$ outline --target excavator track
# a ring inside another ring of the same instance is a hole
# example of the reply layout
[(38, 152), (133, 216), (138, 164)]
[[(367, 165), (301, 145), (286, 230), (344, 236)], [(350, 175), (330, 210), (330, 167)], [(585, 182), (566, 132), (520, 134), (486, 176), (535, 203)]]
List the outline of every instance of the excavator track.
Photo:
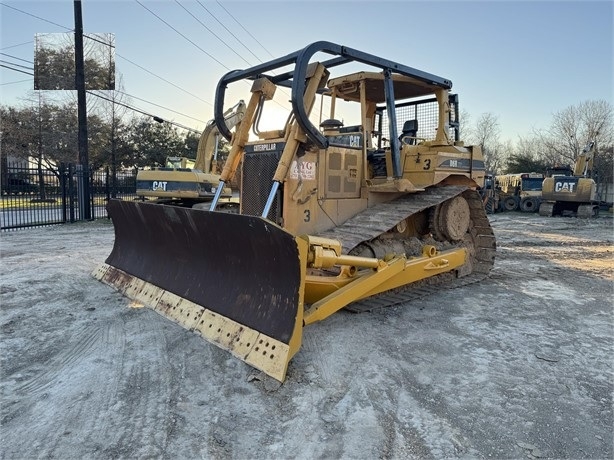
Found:
[(362, 243), (368, 243), (393, 228), (401, 221), (414, 214), (421, 212), (462, 195), (469, 205), (470, 221), (466, 236), (458, 245), (465, 245), (471, 258), (459, 271), (441, 274), (423, 281), (382, 293), (350, 304), (345, 309), (354, 312), (371, 311), (420, 299), (444, 289), (451, 289), (475, 283), (487, 277), (494, 264), (496, 245), (494, 234), (490, 225), (479, 194), (475, 191), (463, 186), (448, 186), (428, 189), (424, 193), (406, 195), (387, 203), (374, 206), (354, 217), (342, 225), (322, 233), (318, 236), (335, 239), (342, 241), (344, 253), (348, 253)]

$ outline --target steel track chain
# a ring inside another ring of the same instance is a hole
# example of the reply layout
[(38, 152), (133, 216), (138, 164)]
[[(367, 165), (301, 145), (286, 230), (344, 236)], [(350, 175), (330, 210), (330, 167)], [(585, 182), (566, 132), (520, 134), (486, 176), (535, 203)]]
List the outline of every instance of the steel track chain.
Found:
[(356, 313), (376, 310), (420, 299), (444, 289), (451, 289), (466, 286), (480, 281), (487, 277), (494, 264), (496, 246), (493, 232), (478, 193), (463, 186), (454, 186), (429, 189), (423, 193), (402, 196), (390, 202), (376, 205), (359, 214), (340, 226), (322, 233), (318, 236), (341, 240), (345, 254), (362, 242), (369, 241), (392, 228), (403, 219), (462, 194), (469, 204), (471, 221), (469, 231), (471, 248), (469, 246), (471, 272), (464, 276), (457, 278), (453, 273), (444, 273), (410, 285), (391, 290), (348, 305), (346, 309)]

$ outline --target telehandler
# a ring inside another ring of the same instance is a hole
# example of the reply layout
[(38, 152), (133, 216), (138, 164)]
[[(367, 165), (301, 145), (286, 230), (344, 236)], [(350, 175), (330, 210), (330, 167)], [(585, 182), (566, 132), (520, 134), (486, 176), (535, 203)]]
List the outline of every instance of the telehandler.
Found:
[[(215, 121), (221, 134), (230, 140), (231, 148), (209, 211), (111, 199), (107, 208), (115, 228), (115, 247), (94, 276), (280, 381), (284, 381), (290, 360), (301, 347), (303, 328), (349, 306), (360, 310), (375, 305), (396, 305), (417, 297), (419, 293), (486, 278), (494, 263), (496, 242), (477, 189), (484, 184), (484, 162), (480, 147), (465, 146), (458, 138), (458, 97), (450, 93), (452, 81), (383, 58), (322, 40), (298, 51), (251, 68), (228, 72), (218, 83), (215, 100)], [(244, 89), (246, 80), (251, 82), (251, 93), (243, 119), (232, 136), (224, 122), (225, 95), (229, 85), (237, 83)], [(278, 87), (291, 88), (291, 114), (277, 130), (262, 131), (258, 125)], [(240, 167), (240, 214), (217, 212), (221, 192)], [(314, 123), (312, 110), (317, 100), (331, 108), (327, 119)], [(361, 63), (367, 70), (331, 77), (331, 72), (346, 64), (355, 69)], [(347, 125), (339, 119), (354, 114), (358, 123)]]

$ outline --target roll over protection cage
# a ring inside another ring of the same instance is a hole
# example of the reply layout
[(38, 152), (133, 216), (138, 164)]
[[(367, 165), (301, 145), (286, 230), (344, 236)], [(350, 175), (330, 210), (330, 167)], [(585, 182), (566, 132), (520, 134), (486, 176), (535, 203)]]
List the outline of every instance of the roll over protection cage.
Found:
[[(309, 119), (303, 100), (306, 84), (306, 75), (308, 66), (312, 57), (319, 52), (327, 53), (336, 57), (321, 63), (328, 69), (352, 62), (358, 62), (382, 69), (384, 76), (384, 87), (387, 113), (390, 124), (390, 145), (393, 164), (393, 173), (396, 178), (401, 177), (402, 173), (400, 165), (400, 146), (398, 138), (395, 107), (394, 88), (392, 76), (395, 73), (416, 79), (433, 86), (448, 90), (452, 88), (452, 82), (447, 79), (370, 54), (351, 48), (325, 41), (317, 41), (298, 51), (244, 70), (230, 71), (221, 78), (216, 89), (214, 108), (214, 119), (219, 131), (228, 141), (232, 138), (224, 120), (224, 102), (226, 89), (228, 84), (246, 79), (254, 80), (263, 77), (280, 86), (291, 87), (291, 102), (293, 112), (300, 127), (311, 141), (321, 149), (327, 148), (329, 144), (328, 140)], [(279, 75), (268, 75), (264, 73), (295, 63), (294, 69)]]

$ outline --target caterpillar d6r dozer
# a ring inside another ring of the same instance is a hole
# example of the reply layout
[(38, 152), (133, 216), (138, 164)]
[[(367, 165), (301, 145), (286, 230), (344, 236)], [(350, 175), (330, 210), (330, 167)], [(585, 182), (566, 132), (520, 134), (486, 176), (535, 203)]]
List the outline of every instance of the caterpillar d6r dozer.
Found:
[[(360, 310), (369, 305), (394, 305), (417, 297), (416, 293), (485, 278), (494, 264), (495, 240), (477, 188), (484, 185), (484, 164), (480, 148), (464, 146), (458, 139), (458, 98), (449, 92), (453, 84), (449, 80), (356, 50), (328, 42), (316, 42), (297, 52), (245, 70), (232, 71), (221, 78), (216, 90), (215, 119), (221, 134), (232, 142), (217, 190), (221, 191), (241, 166), (240, 214), (216, 212), (218, 197), (214, 197), (209, 211), (113, 200), (107, 206), (115, 227), (115, 243), (112, 253), (94, 276), (275, 378), (283, 382), (289, 362), (301, 346), (303, 328), (349, 306)], [(225, 96), (229, 84), (251, 81), (251, 95), (242, 121), (232, 136), (223, 123)], [(277, 130), (260, 131), (259, 125), (278, 87), (291, 88), (291, 114)], [(329, 73), (345, 64), (361, 63), (371, 70), (333, 77)], [(331, 111), (327, 118), (314, 124), (309, 114), (317, 101)], [(352, 113), (358, 123), (344, 126), (338, 119), (349, 119)]]

